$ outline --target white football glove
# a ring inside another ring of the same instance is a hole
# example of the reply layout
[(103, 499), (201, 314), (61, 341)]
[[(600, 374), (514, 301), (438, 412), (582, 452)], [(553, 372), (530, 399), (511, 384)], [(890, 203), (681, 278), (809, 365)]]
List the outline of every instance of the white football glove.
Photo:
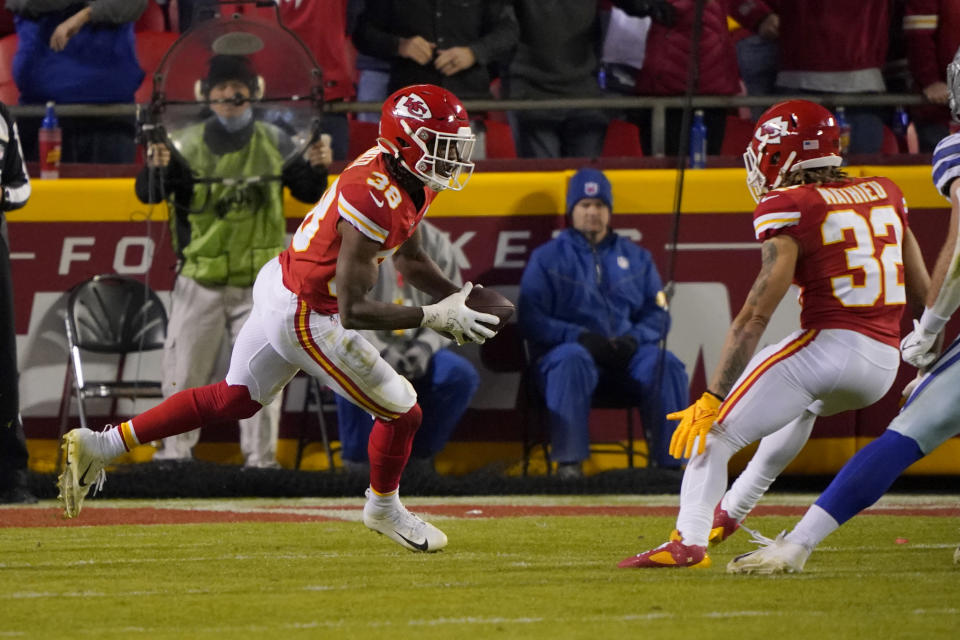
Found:
[(926, 367), (934, 361), (938, 355), (933, 349), (939, 332), (931, 332), (922, 327), (919, 321), (914, 319), (914, 330), (903, 339), (900, 346), (903, 361), (919, 369)]
[(481, 344), (495, 335), (495, 331), (484, 324), (496, 325), (500, 322), (497, 316), (476, 311), (466, 306), (465, 302), (474, 285), (468, 282), (459, 290), (436, 303), (422, 307), (423, 315), (421, 326), (448, 333), (455, 339), (458, 345), (462, 345), (469, 341)]

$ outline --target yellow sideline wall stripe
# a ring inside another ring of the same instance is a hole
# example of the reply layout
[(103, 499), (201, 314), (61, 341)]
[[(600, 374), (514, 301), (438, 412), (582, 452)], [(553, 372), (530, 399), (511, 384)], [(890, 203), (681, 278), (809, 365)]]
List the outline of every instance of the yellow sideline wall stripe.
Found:
[[(163, 204), (145, 205), (136, 199), (132, 178), (32, 180), (33, 194), (24, 209), (6, 213), (11, 222), (119, 222), (166, 221), (168, 208)], [(517, 172), (481, 173), (473, 176), (466, 190), (443, 194), (430, 209), (430, 217), (506, 216), (519, 215), (562, 215), (565, 209), (566, 184), (573, 170), (548, 172)], [(752, 211), (755, 206), (745, 184), (745, 171), (739, 168), (686, 171), (682, 212), (691, 214), (704, 213), (742, 213)], [(606, 170), (614, 190), (614, 213), (664, 214), (672, 211), (676, 171), (667, 169)], [(882, 175), (893, 179), (903, 190), (911, 208), (942, 208), (949, 205), (932, 186), (930, 166), (874, 166), (848, 167), (848, 172), (855, 176)], [(301, 203), (286, 195), (286, 217), (300, 219), (313, 205)]]
[[(473, 472), (493, 464), (507, 464), (507, 474), (520, 475), (522, 450), (521, 442), (451, 441), (436, 457), (437, 472), (457, 475)], [(835, 438), (815, 438), (809, 441), (786, 470), (785, 474), (834, 475), (857, 450), (870, 443), (872, 438), (839, 437)], [(953, 437), (929, 455), (908, 468), (906, 475), (934, 475), (955, 474), (960, 453), (960, 439)], [(243, 464), (243, 456), (237, 442), (201, 442), (193, 449), (196, 459), (223, 464)], [(40, 473), (53, 473), (57, 464), (58, 442), (52, 439), (27, 439), (31, 470)], [(626, 466), (624, 454), (593, 454), (583, 467), (587, 474)], [(309, 442), (304, 450), (301, 469), (311, 471), (328, 469), (327, 457), (319, 442)], [(294, 468), (298, 443), (296, 439), (280, 438), (277, 448), (277, 460), (286, 468)], [(140, 463), (149, 461), (156, 450), (150, 445), (141, 445), (119, 459), (119, 463)], [(756, 449), (755, 443), (737, 453), (730, 462), (730, 472), (735, 475), (743, 470)], [(535, 454), (531, 460), (530, 473), (541, 475), (545, 469), (542, 455)], [(645, 453), (645, 443), (641, 440), (635, 444), (638, 453)], [(339, 448), (334, 441), (335, 464), (339, 465)]]

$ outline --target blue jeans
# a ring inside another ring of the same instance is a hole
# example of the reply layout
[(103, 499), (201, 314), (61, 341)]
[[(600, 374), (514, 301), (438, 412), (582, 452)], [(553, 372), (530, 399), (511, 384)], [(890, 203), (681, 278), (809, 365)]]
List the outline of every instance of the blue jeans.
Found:
[[(466, 410), (479, 384), (479, 377), (471, 362), (447, 349), (442, 349), (434, 354), (425, 374), (419, 378), (411, 381), (418, 395), (418, 401), (423, 412), (423, 421), (413, 441), (412, 458), (431, 458), (443, 449)], [(338, 422), (342, 459), (356, 462), (368, 461), (367, 445), (374, 418), (365, 410), (337, 395)]]

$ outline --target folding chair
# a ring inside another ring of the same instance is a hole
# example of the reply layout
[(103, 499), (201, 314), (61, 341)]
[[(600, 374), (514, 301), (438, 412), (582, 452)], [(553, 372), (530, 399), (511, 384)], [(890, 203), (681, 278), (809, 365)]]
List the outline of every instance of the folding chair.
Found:
[[(81, 427), (88, 428), (86, 402), (90, 398), (112, 398), (111, 416), (116, 414), (117, 399), (162, 398), (161, 381), (148, 379), (124, 379), (124, 369), (127, 355), (163, 348), (167, 327), (167, 314), (157, 294), (143, 283), (125, 276), (108, 274), (95, 276), (74, 287), (69, 294), (66, 307), (65, 328), (69, 353), (63, 393), (60, 406), (60, 436), (65, 433), (70, 410), (71, 394), (76, 396)], [(89, 380), (84, 371), (84, 358), (92, 354), (111, 354), (117, 356), (116, 373), (111, 380)]]
[[(499, 333), (497, 337), (481, 346), (481, 360), (487, 368), (497, 372), (519, 372), (521, 376), (518, 391), (518, 408), (521, 412), (523, 448), (523, 476), (527, 475), (532, 454), (538, 448), (542, 448), (548, 476), (551, 472), (549, 430), (545, 401), (532, 376), (532, 363), (528, 342), (521, 337), (517, 324), (508, 324)], [(595, 392), (591, 402), (591, 409), (625, 410), (626, 444), (622, 440), (590, 442), (590, 453), (616, 453), (625, 455), (628, 468), (634, 468), (637, 454), (634, 449), (636, 429), (635, 417), (636, 405), (624, 396), (601, 385)]]
[(304, 452), (309, 440), (307, 429), (307, 422), (309, 418), (308, 410), (311, 404), (315, 404), (315, 411), (324, 451), (328, 464), (328, 470), (335, 471), (334, 453), (337, 449), (332, 445), (330, 440), (326, 413), (336, 412), (336, 405), (332, 392), (328, 387), (322, 386), (318, 380), (311, 376), (306, 376), (307, 381), (295, 461), (295, 469), (300, 469)]

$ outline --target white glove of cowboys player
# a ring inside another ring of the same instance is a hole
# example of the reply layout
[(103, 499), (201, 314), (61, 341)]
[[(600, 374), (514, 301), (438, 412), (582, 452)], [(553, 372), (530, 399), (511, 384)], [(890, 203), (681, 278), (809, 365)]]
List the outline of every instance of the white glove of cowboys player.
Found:
[(924, 368), (933, 362), (939, 356), (933, 348), (939, 333), (927, 331), (915, 318), (914, 323), (914, 330), (902, 340), (900, 347), (903, 360), (917, 368)]
[(422, 307), (423, 315), (421, 326), (448, 333), (455, 339), (458, 345), (462, 345), (469, 341), (481, 344), (495, 335), (495, 331), (484, 324), (497, 325), (500, 320), (497, 316), (476, 311), (466, 306), (465, 302), (474, 285), (468, 282), (459, 290), (436, 303)]

